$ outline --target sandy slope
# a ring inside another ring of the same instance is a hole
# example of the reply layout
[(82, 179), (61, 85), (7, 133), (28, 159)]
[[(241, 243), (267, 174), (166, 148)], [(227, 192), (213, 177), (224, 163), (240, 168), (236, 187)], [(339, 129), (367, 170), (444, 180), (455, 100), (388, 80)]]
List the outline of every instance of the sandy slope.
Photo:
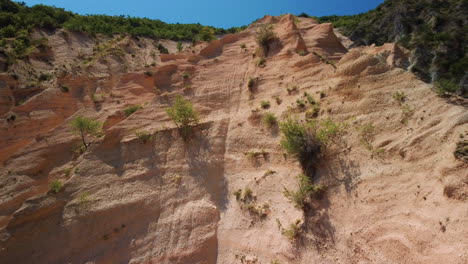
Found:
[[(92, 76), (84, 70), (75, 75), (56, 80), (71, 87), (70, 93), (63, 93), (56, 87), (50, 87), (11, 111), (25, 114), (13, 123), (3, 122), (0, 132), (2, 138), (0, 190), (0, 263), (269, 263), (274, 260), (286, 263), (466, 263), (468, 248), (467, 164), (455, 159), (453, 153), (457, 141), (468, 136), (468, 113), (464, 107), (448, 103), (434, 94), (429, 86), (403, 70), (407, 52), (392, 44), (381, 47), (360, 47), (348, 50), (335, 35), (330, 24), (319, 25), (314, 20), (301, 18), (297, 21), (290, 15), (281, 17), (265, 17), (241, 33), (203, 44), (174, 55), (160, 55), (155, 66), (131, 73), (118, 67), (120, 61), (97, 62), (91, 66)], [(331, 118), (348, 124), (343, 146), (333, 148), (318, 169), (318, 181), (330, 187), (326, 197), (314, 205), (314, 209), (305, 214), (295, 208), (282, 194), (284, 188), (295, 188), (295, 177), (301, 170), (297, 162), (284, 156), (277, 129), (267, 129), (259, 119), (267, 111), (282, 117), (289, 113), (303, 119), (304, 112), (297, 109), (296, 102), (305, 92), (311, 94), (320, 104), (320, 119)], [(183, 142), (164, 110), (178, 93), (189, 98), (201, 114), (202, 122), (196, 129), (196, 137), (188, 144)], [(68, 121), (78, 115), (93, 117), (105, 122), (105, 137), (92, 145), (90, 150), (76, 160), (69, 149), (79, 140), (70, 132)], [(280, 42), (271, 46), (265, 67), (257, 67), (252, 54), (256, 47), (254, 32), (262, 23), (273, 23)], [(249, 187), (253, 190), (257, 204), (268, 204), (270, 209), (266, 218), (260, 219), (241, 209), (232, 192)], [(278, 223), (285, 227), (297, 219), (303, 220), (305, 233), (297, 242), (290, 242), (279, 232)], [(374, 148), (383, 150), (373, 154), (362, 145), (358, 129), (369, 122), (375, 126)], [(46, 194), (53, 179), (65, 181), (64, 190), (58, 194)], [(133, 134), (137, 130), (149, 130), (155, 137), (145, 145)], [(144, 104), (143, 108), (126, 119), (121, 110), (133, 104)], [(244, 154), (250, 151), (265, 151), (266, 155), (253, 162)], [(401, 105), (392, 97), (399, 90), (408, 96)], [(247, 88), (248, 78), (258, 78), (252, 93)], [(98, 102), (93, 102), (89, 95), (100, 92), (106, 95)], [(259, 103), (264, 100), (272, 102), (269, 110), (261, 110)], [(288, 95), (287, 88), (298, 87), (298, 92)], [(153, 72), (150, 77), (142, 72), (149, 70)], [(183, 78), (184, 73), (190, 73), (188, 80)], [(266, 175), (268, 169), (276, 173)]]

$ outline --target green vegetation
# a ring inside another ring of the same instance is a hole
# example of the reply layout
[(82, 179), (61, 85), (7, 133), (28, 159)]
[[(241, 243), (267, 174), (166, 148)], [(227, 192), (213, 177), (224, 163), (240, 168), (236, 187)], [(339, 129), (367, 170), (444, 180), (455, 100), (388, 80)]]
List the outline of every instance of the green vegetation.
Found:
[(53, 193), (57, 193), (62, 189), (63, 185), (63, 183), (62, 182), (58, 180), (55, 180), (51, 182), (50, 187), (50, 191)]
[[(396, 40), (403, 46), (413, 51), (413, 60), (417, 63), (410, 69), (425, 81), (442, 81), (450, 85), (444, 85), (443, 94), (457, 91), (463, 96), (468, 97), (468, 90), (461, 90), (459, 86), (463, 81), (468, 65), (467, 47), (468, 39), (468, 28), (466, 16), (466, 10), (468, 10), (468, 2), (463, 0), (437, 1), (423, 0), (394, 0), (385, 1), (375, 9), (366, 13), (350, 16), (328, 16), (316, 18), (321, 23), (330, 22), (344, 34), (358, 45), (382, 45)], [(304, 13), (299, 16), (310, 17)]]
[(298, 181), (298, 189), (294, 191), (291, 191), (285, 188), (283, 193), (291, 202), (295, 204), (295, 207), (304, 210), (306, 210), (310, 203), (311, 199), (319, 198), (323, 195), (326, 190), (326, 186), (322, 185), (313, 184), (308, 176), (302, 174), (297, 175)]
[(267, 56), (269, 51), (269, 47), (271, 43), (277, 40), (277, 37), (273, 30), (273, 26), (271, 25), (263, 25), (257, 30), (256, 35), (256, 41), (261, 52), (263, 57)]
[(128, 117), (134, 113), (138, 110), (142, 108), (142, 106), (140, 105), (135, 105), (127, 107), (124, 111), (125, 116)]
[(254, 86), (256, 82), (257, 79), (255, 78), (250, 77), (247, 84), (248, 88), (250, 92), (253, 92), (254, 88)]
[(157, 48), (161, 54), (169, 54), (169, 52), (167, 48), (160, 43), (156, 46)]
[(393, 94), (393, 97), (398, 103), (403, 104), (405, 101), (407, 97), (406, 97), (405, 93), (401, 91), (398, 91)]
[(455, 152), (454, 153), (455, 157), (459, 159), (464, 161), (468, 161), (468, 140), (462, 140), (457, 143)]
[(256, 64), (258, 67), (264, 67), (266, 64), (266, 58), (262, 56), (261, 57), (257, 59)]
[(448, 96), (456, 92), (458, 88), (458, 85), (452, 81), (448, 80), (439, 80), (434, 83), (434, 85), (435, 91), (438, 95), (443, 97)]
[(289, 228), (285, 229), (282, 230), (282, 235), (284, 236), (291, 241), (293, 241), (299, 238), (303, 232), (301, 224), (301, 220), (296, 220), (296, 222), (290, 224)]
[(266, 100), (262, 101), (261, 102), (260, 104), (263, 109), (267, 109), (270, 108), (271, 105), (269, 101), (264, 101)]
[(271, 128), (276, 125), (278, 121), (277, 122), (277, 117), (272, 113), (265, 113), (265, 114), (263, 118), (263, 123), (269, 128)]
[(95, 121), (89, 118), (81, 116), (77, 116), (70, 124), (70, 125), (75, 133), (76, 133), (81, 137), (82, 143), (82, 147), (84, 151), (90, 146), (92, 142), (91, 141), (87, 142), (86, 137), (94, 137), (98, 136), (100, 132), (102, 127), (102, 123), (98, 121)]
[(245, 45), (244, 43), (240, 45), (241, 50), (242, 49), (246, 49), (246, 43)]
[(199, 114), (195, 111), (191, 102), (179, 95), (176, 99), (174, 103), (170, 108), (166, 109), (166, 111), (169, 116), (175, 123), (178, 128), (181, 135), (184, 140), (188, 140), (192, 127), (197, 125), (199, 121)]
[(287, 90), (288, 95), (290, 95), (298, 91), (298, 87), (295, 85), (294, 85), (290, 87), (288, 85)]
[(135, 136), (141, 140), (143, 144), (145, 144), (151, 140), (152, 140), (153, 136), (149, 131), (140, 130), (135, 132)]
[(346, 127), (345, 123), (338, 123), (328, 119), (320, 122), (315, 120), (312, 120), (306, 123), (302, 123), (296, 120), (290, 118), (285, 121), (280, 123), (280, 129), (282, 133), (281, 146), (285, 149), (287, 153), (292, 155), (297, 158), (305, 172), (309, 175), (313, 172), (315, 166), (321, 158), (323, 150), (332, 143), (337, 143), (340, 138), (344, 135)]
[(373, 150), (373, 147), (372, 142), (374, 141), (375, 137), (375, 126), (371, 123), (367, 123), (358, 128), (360, 140), (362, 144), (363, 144), (365, 148), (371, 151)]
[(296, 104), (298, 108), (303, 109), (306, 107), (306, 103), (302, 98), (301, 100), (300, 98), (296, 100)]
[(183, 49), (183, 43), (179, 41), (177, 44), (177, 49), (180, 53)]

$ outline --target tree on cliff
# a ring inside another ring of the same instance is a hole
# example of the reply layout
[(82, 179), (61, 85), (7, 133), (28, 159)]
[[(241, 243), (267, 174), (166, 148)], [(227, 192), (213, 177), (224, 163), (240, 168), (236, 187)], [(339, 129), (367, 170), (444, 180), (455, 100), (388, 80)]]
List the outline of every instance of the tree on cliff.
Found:
[(85, 150), (90, 146), (92, 142), (88, 140), (86, 140), (86, 137), (89, 137), (98, 136), (100, 131), (102, 127), (102, 123), (98, 121), (95, 121), (91, 119), (86, 117), (78, 116), (70, 123), (70, 125), (75, 133), (79, 135), (81, 138), (84, 149)]
[(187, 140), (189, 136), (192, 127), (198, 124), (199, 120), (198, 114), (193, 108), (192, 103), (183, 97), (179, 95), (176, 99), (174, 104), (170, 108), (166, 109), (167, 114), (171, 117), (176, 124), (179, 129), (179, 131), (184, 140)]

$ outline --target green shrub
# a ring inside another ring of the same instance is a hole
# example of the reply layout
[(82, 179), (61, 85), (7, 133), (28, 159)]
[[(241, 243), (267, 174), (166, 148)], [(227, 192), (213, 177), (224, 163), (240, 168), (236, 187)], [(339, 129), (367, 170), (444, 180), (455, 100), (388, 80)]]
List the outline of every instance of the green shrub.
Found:
[(296, 222), (290, 224), (289, 228), (282, 230), (282, 235), (284, 236), (291, 241), (293, 241), (299, 238), (301, 235), (303, 231), (301, 225), (300, 226), (301, 221), (300, 220), (296, 220)]
[(270, 108), (271, 105), (269, 101), (261, 101), (261, 102), (260, 104), (263, 109), (267, 109)]
[(301, 109), (304, 109), (306, 106), (306, 102), (302, 99), (297, 99), (296, 102), (297, 107)]
[(64, 85), (62, 85), (61, 88), (62, 91), (66, 93), (68, 93), (70, 89), (69, 88), (68, 86)]
[(358, 129), (361, 143), (363, 144), (365, 148), (371, 151), (373, 150), (373, 147), (372, 142), (374, 141), (375, 137), (375, 127), (372, 123), (369, 123), (365, 124)]
[(140, 139), (143, 143), (144, 144), (145, 144), (149, 141), (152, 140), (153, 136), (150, 132), (141, 130), (135, 132), (135, 136)]
[(255, 78), (250, 77), (247, 84), (248, 88), (250, 92), (253, 92), (254, 88), (254, 87), (256, 80)]
[(277, 40), (277, 37), (273, 30), (273, 26), (271, 25), (263, 25), (257, 30), (256, 35), (256, 41), (258, 45), (262, 52), (263, 56), (267, 56), (269, 51), (269, 45), (273, 42)]
[(237, 201), (240, 201), (242, 197), (242, 191), (243, 190), (239, 189), (234, 192), (233, 193), (233, 194), (236, 198)]
[(405, 93), (401, 91), (398, 91), (393, 94), (393, 98), (399, 103), (401, 104), (405, 102), (406, 98), (406, 97)]
[(182, 74), (183, 79), (185, 79), (185, 80), (190, 78), (190, 74), (186, 72)]
[(51, 182), (50, 187), (50, 191), (53, 193), (57, 193), (62, 189), (63, 185), (63, 183), (62, 182), (58, 180), (55, 180)]
[(327, 188), (323, 185), (318, 185), (312, 183), (309, 177), (303, 174), (300, 174), (297, 176), (298, 180), (298, 189), (294, 191), (291, 191), (285, 188), (283, 193), (285, 197), (289, 199), (293, 203), (294, 203), (297, 208), (304, 210), (306, 210), (310, 203), (311, 199), (319, 198), (323, 195)]
[(468, 140), (462, 140), (457, 143), (456, 148), (454, 153), (455, 157), (461, 160), (468, 161)]
[(448, 80), (439, 80), (434, 83), (434, 87), (436, 92), (439, 96), (448, 96), (454, 93), (458, 90), (458, 86), (455, 82)]
[(305, 116), (308, 119), (314, 119), (318, 117), (320, 110), (320, 106), (317, 104), (316, 104), (312, 106), (312, 108), (306, 111)]
[(146, 71), (143, 73), (147, 76), (151, 77), (153, 74), (154, 73), (150, 71)]
[(177, 49), (180, 53), (183, 49), (183, 43), (182, 42), (178, 42), (177, 45)]
[(160, 43), (157, 45), (157, 48), (161, 54), (169, 54), (169, 52), (167, 48)]
[(246, 43), (245, 45), (244, 43), (240, 45), (241, 50), (242, 49), (245, 49), (246, 47)]
[(102, 127), (102, 123), (98, 121), (95, 121), (87, 117), (77, 116), (70, 124), (74, 132), (81, 136), (82, 144), (83, 149), (84, 147), (84, 151), (91, 145), (91, 141), (86, 140), (86, 137), (96, 137), (98, 136), (100, 132)]
[(191, 102), (179, 95), (177, 96), (174, 104), (169, 108), (165, 110), (169, 116), (176, 124), (183, 139), (187, 140), (191, 131), (192, 127), (197, 125), (199, 121), (199, 117), (198, 113), (194, 110)]
[(259, 67), (264, 67), (266, 63), (266, 61), (265, 57), (261, 57), (257, 59), (256, 65)]
[(124, 111), (125, 116), (128, 117), (134, 113), (138, 110), (142, 108), (142, 106), (140, 105), (135, 105), (127, 107)]
[(289, 118), (285, 121), (280, 123), (280, 129), (282, 134), (282, 138), (280, 143), (287, 153), (296, 157), (307, 174), (312, 173), (315, 165), (320, 159), (322, 154), (323, 144), (315, 137), (315, 131), (310, 129), (304, 124), (302, 124), (295, 120)]
[(277, 124), (277, 117), (272, 113), (265, 113), (264, 117), (263, 118), (263, 122), (269, 129)]
[(298, 87), (296, 86), (289, 87), (288, 85), (287, 89), (288, 95), (290, 95), (298, 91)]
[(41, 73), (38, 77), (38, 79), (40, 82), (45, 81), (47, 81), (51, 79), (52, 77), (52, 75), (50, 74), (45, 73)]

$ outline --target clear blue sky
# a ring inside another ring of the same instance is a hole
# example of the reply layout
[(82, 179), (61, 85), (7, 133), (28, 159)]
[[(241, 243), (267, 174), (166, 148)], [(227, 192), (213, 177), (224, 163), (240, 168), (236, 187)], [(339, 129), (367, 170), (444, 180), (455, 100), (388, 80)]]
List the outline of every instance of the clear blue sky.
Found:
[(304, 12), (310, 15), (318, 16), (331, 15), (349, 15), (365, 12), (378, 6), (384, 0), (262, 0), (151, 0), (23, 0), (29, 6), (40, 4), (52, 5), (58, 7), (81, 14), (130, 15), (128, 16), (143, 17), (158, 19), (170, 23), (200, 23), (204, 25), (208, 25), (225, 28), (235, 26), (240, 26), (249, 24), (256, 19), (262, 17), (267, 14), (272, 15), (278, 15), (286, 13), (298, 14)]

